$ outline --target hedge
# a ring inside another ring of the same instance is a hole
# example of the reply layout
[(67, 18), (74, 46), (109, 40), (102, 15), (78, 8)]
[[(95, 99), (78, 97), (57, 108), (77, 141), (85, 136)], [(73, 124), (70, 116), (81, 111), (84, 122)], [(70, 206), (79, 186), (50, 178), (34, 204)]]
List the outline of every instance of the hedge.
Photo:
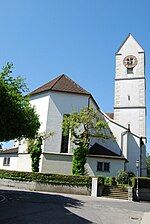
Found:
[[(32, 182), (30, 181), (45, 183), (58, 184), (77, 185), (85, 185), (89, 187), (91, 186), (92, 182), (92, 176), (84, 176), (66, 175), (59, 174), (45, 173), (38, 173), (30, 172), (16, 171), (0, 170), (0, 178), (10, 179), (23, 181), (27, 181)], [(104, 177), (98, 177), (98, 180), (99, 184), (104, 184)]]
[[(150, 188), (150, 178), (143, 177), (139, 177), (138, 180), (138, 187), (141, 188)], [(132, 185), (133, 188), (137, 188), (137, 178), (135, 177), (131, 179)]]

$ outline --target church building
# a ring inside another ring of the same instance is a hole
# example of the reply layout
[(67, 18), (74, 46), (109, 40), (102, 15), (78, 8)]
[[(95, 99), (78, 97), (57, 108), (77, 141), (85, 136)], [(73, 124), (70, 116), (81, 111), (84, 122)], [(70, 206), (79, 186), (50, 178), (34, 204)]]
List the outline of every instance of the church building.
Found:
[[(84, 108), (88, 106), (98, 110), (108, 124), (110, 130), (115, 138), (115, 141), (109, 140), (103, 142), (97, 139), (94, 139), (88, 153), (87, 158), (86, 169), (88, 174), (93, 176), (102, 175), (108, 177), (116, 176), (118, 172), (122, 170), (136, 173), (136, 161), (139, 160), (140, 166), (139, 170), (140, 176), (146, 176), (146, 101), (145, 97), (146, 93), (145, 66), (145, 54), (143, 49), (134, 38), (130, 33), (116, 53), (116, 63), (114, 99), (114, 113), (104, 113), (96, 102), (91, 93), (84, 89), (64, 74), (50, 81), (32, 92), (31, 91), (30, 103), (35, 106), (37, 112), (41, 123), (39, 133), (46, 133), (53, 132), (54, 134), (45, 140), (42, 146), (42, 153), (40, 163), (40, 172), (46, 172), (64, 174), (72, 174), (72, 166), (73, 144), (69, 137), (66, 143), (62, 134), (62, 123), (64, 115), (69, 114), (74, 111), (79, 112), (81, 108)], [(4, 169), (24, 171), (31, 171), (31, 160), (29, 152), (28, 154), (27, 144), (23, 143), (20, 146), (17, 142), (13, 149), (5, 150), (0, 150), (0, 169)]]

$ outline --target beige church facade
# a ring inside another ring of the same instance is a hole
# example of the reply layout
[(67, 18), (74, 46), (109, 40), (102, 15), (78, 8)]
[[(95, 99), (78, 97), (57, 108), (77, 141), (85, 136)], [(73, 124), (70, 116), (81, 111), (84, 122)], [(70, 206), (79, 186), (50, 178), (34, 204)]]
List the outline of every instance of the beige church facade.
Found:
[[(88, 174), (93, 176), (100, 175), (111, 177), (117, 175), (118, 171), (122, 170), (136, 172), (136, 161), (140, 160), (140, 176), (146, 176), (146, 122), (145, 81), (145, 52), (130, 33), (124, 42), (116, 53), (116, 71), (115, 82), (114, 105), (114, 113), (108, 114), (103, 112), (97, 104), (91, 93), (81, 87), (67, 76), (63, 74), (60, 76), (40, 87), (31, 93), (30, 103), (35, 106), (41, 122), (40, 133), (44, 132), (46, 133), (53, 132), (53, 135), (45, 140), (42, 147), (42, 153), (40, 163), (40, 172), (45, 172), (67, 174), (72, 174), (72, 166), (73, 144), (69, 138), (66, 143), (62, 134), (62, 123), (64, 115), (75, 111), (79, 112), (81, 108), (92, 107), (99, 110), (99, 112), (108, 123), (110, 131), (112, 132), (116, 140), (116, 141), (109, 140), (102, 142), (96, 139), (92, 140), (87, 157), (86, 169)], [(25, 171), (31, 171), (31, 160), (25, 143), (20, 145), (17, 142), (13, 149), (0, 151), (0, 169), (20, 170)]]

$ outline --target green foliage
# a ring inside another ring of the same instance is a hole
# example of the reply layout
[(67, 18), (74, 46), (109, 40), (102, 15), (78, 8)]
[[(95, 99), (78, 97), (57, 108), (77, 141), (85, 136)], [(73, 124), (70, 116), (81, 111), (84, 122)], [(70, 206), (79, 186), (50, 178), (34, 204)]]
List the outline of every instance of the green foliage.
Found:
[(25, 94), (28, 90), (26, 85), (24, 81), (25, 80), (20, 77), (14, 78), (10, 75), (12, 72), (13, 64), (7, 63), (6, 67), (3, 67), (3, 71), (1, 72), (0, 73), (0, 108), (1, 106), (0, 115), (0, 141), (8, 141), (17, 138), (17, 139), (22, 138), (34, 138), (40, 126), (38, 115), (36, 113), (34, 108), (30, 106), (29, 99), (29, 95), (24, 96), (26, 95)]
[(64, 119), (62, 126), (64, 135), (68, 135), (68, 132), (72, 133), (71, 134), (71, 138), (72, 142), (76, 145), (79, 145), (81, 141), (85, 143), (85, 144), (89, 144), (91, 138), (96, 138), (105, 140), (108, 139), (113, 138), (112, 134), (108, 131), (109, 129), (107, 122), (105, 121), (98, 110), (94, 110), (93, 108), (82, 108), (80, 112), (73, 112), (69, 115), (71, 116), (65, 116)]
[[(83, 168), (86, 162), (86, 156), (88, 152), (91, 138), (95, 138), (104, 140), (112, 138), (114, 138), (109, 130), (108, 125), (100, 114), (101, 113), (97, 110), (92, 109), (94, 108), (82, 108), (80, 112), (74, 112), (69, 115), (71, 116), (65, 116), (63, 122), (62, 126), (63, 130), (63, 134), (67, 136), (70, 131), (72, 142), (77, 146), (74, 150), (73, 163), (73, 174), (77, 175), (79, 174), (83, 175), (86, 173), (85, 168)], [(79, 152), (82, 151), (84, 152)]]
[(111, 177), (106, 177), (104, 183), (106, 185), (111, 185), (112, 179)]
[(32, 139), (29, 145), (30, 155), (30, 156), (32, 160), (32, 165), (31, 163), (32, 169), (32, 171), (35, 172), (39, 172), (39, 164), (42, 150), (41, 145), (42, 147), (42, 139), (41, 137), (37, 137), (34, 141)]
[[(91, 187), (92, 181), (92, 177), (90, 176), (82, 176), (66, 175), (54, 174), (46, 173), (42, 173), (24, 172), (16, 171), (0, 170), (0, 178), (10, 179), (24, 181), (32, 181), (44, 183), (58, 184), (77, 185), (84, 185), (88, 187)], [(104, 184), (104, 177), (98, 177), (98, 183), (100, 184)]]
[(72, 163), (72, 173), (75, 175), (85, 175), (86, 173), (85, 167), (86, 161), (86, 157), (88, 150), (88, 146), (82, 143), (79, 144), (81, 145), (73, 150), (74, 151)]
[(39, 164), (42, 151), (42, 144), (45, 139), (53, 135), (55, 133), (51, 132), (46, 135), (47, 134), (43, 133), (36, 135), (34, 139), (28, 139), (28, 153), (30, 153), (30, 156), (32, 160), (31, 167), (32, 165), (32, 171), (35, 172), (39, 172)]
[(117, 177), (117, 182), (120, 184), (129, 184), (131, 178), (135, 176), (135, 174), (133, 172), (119, 171)]

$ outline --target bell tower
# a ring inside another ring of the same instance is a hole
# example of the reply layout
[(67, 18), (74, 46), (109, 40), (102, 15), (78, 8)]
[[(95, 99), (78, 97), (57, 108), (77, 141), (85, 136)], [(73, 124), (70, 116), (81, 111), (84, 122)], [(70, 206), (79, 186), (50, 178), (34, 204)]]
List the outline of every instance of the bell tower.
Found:
[[(140, 167), (141, 175), (146, 175), (144, 174), (145, 166), (145, 156), (144, 152), (146, 148), (145, 146), (146, 140), (146, 91), (145, 68), (145, 54), (143, 49), (134, 38), (130, 33), (121, 46), (118, 50), (116, 54), (116, 74), (115, 78), (114, 113), (114, 120), (119, 124), (123, 126), (128, 129), (127, 145), (126, 150), (123, 155), (129, 160), (128, 166), (129, 170), (132, 165), (129, 165), (133, 163), (138, 159), (140, 160)], [(131, 142), (131, 133), (134, 137)], [(136, 144), (138, 146), (136, 149)], [(130, 163), (130, 158), (132, 162)]]
[(146, 101), (145, 97), (146, 91), (145, 70), (145, 56), (143, 48), (142, 48), (130, 33), (119, 49), (116, 54), (116, 67), (115, 88), (114, 111), (114, 120), (118, 123), (129, 129), (133, 133), (141, 137), (146, 137)]

